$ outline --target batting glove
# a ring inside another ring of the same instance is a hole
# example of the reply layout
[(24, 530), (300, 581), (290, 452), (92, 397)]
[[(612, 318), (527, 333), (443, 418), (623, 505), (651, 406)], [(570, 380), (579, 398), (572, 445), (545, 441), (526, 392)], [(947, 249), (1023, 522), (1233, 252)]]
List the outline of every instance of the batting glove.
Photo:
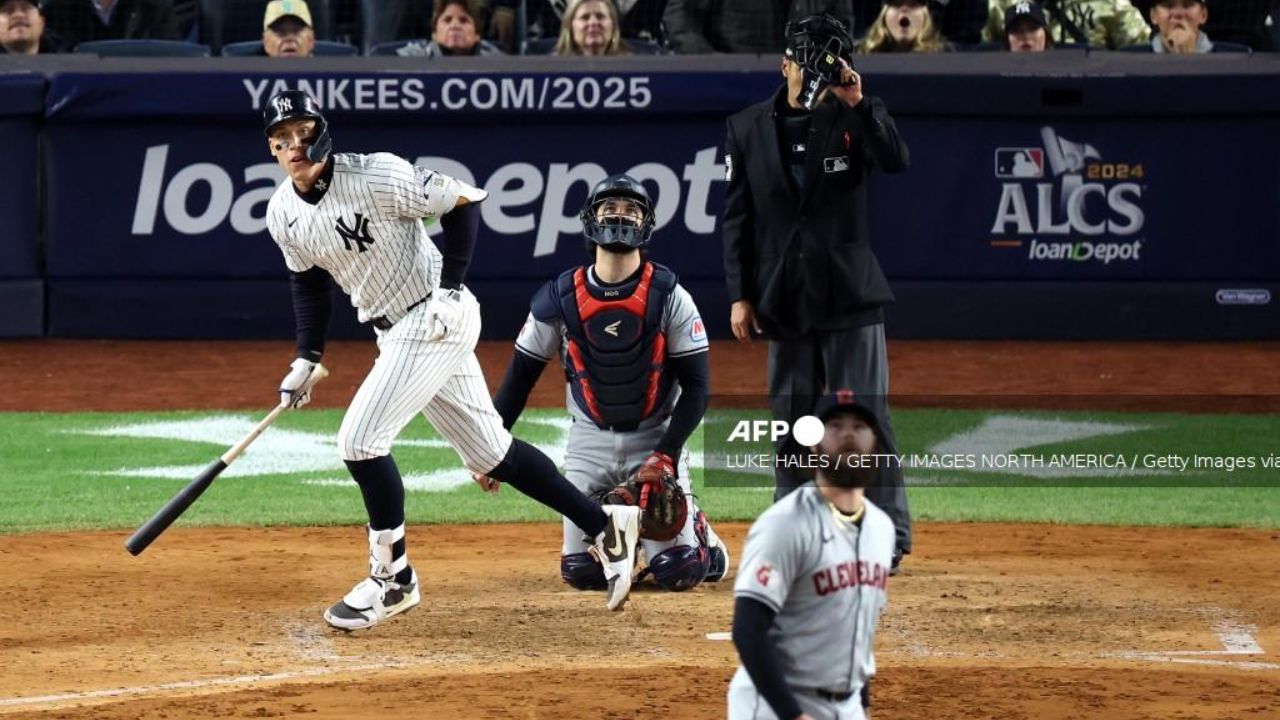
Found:
[(307, 382), (318, 363), (298, 357), (291, 364), (291, 370), (281, 382), (280, 387), (281, 404), (286, 404), (294, 408), (301, 408), (309, 402), (310, 398), (309, 388), (305, 388)]
[(441, 340), (461, 325), (463, 314), (461, 290), (437, 288), (428, 301), (426, 309), (428, 328), (428, 340)]
[(650, 491), (655, 488), (661, 489), (664, 477), (677, 478), (677, 472), (674, 461), (670, 456), (654, 450), (635, 473), (634, 478), (641, 490), (639, 504), (640, 508), (647, 508)]

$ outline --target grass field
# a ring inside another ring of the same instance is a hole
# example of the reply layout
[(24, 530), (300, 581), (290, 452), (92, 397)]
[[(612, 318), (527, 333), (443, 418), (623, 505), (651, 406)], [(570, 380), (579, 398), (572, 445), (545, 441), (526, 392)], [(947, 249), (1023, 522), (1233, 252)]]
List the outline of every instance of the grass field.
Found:
[[(952, 521), (1019, 521), (1096, 524), (1280, 527), (1280, 415), (1207, 415), (911, 409), (894, 411), (894, 424), (902, 446), (913, 511), (917, 519)], [(135, 527), (258, 420), (250, 413), (39, 414), (0, 414), (0, 532)], [(334, 438), (342, 413), (311, 409), (283, 416), (184, 517), (181, 523), (205, 525), (357, 525), (365, 521), (359, 494), (338, 458)], [(401, 437), (394, 454), (406, 478), (408, 518), (413, 524), (553, 520), (553, 514), (508, 488), (495, 498), (478, 492), (454, 454), (423, 421), (414, 422)], [(695, 491), (714, 520), (752, 520), (770, 501), (771, 477), (767, 470), (746, 473), (726, 469), (726, 458), (736, 453), (768, 451), (767, 441), (738, 447), (725, 442), (739, 420), (760, 416), (719, 411), (690, 443)], [(561, 459), (567, 423), (562, 410), (528, 411), (515, 433)]]

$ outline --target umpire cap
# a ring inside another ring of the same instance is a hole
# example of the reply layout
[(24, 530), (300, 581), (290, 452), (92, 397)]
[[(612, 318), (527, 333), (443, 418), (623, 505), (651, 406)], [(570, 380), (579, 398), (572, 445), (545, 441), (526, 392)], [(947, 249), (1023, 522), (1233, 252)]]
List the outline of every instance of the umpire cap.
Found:
[(852, 65), (853, 41), (846, 24), (830, 14), (825, 13), (806, 17), (797, 21), (787, 23), (785, 27), (786, 55), (802, 67), (820, 75), (829, 82), (838, 76), (839, 67), (836, 58), (843, 58)]
[(315, 135), (306, 151), (307, 159), (312, 162), (322, 162), (328, 155), (332, 148), (332, 140), (328, 130), (328, 125), (316, 101), (305, 92), (298, 90), (287, 90), (275, 94), (263, 108), (264, 133), (269, 136), (277, 125), (290, 120), (299, 119), (313, 119), (316, 123)]

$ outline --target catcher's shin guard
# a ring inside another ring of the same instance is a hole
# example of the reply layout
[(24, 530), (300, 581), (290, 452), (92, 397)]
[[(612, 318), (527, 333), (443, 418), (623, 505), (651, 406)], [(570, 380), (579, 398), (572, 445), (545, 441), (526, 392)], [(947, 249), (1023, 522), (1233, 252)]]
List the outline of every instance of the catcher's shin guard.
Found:
[(561, 576), (565, 583), (578, 590), (592, 590), (597, 591), (607, 589), (608, 585), (604, 575), (603, 567), (590, 553), (575, 553), (561, 556)]
[(664, 589), (677, 592), (691, 589), (701, 583), (705, 577), (709, 568), (709, 554), (707, 548), (679, 545), (657, 554), (649, 563), (649, 569), (658, 585)]

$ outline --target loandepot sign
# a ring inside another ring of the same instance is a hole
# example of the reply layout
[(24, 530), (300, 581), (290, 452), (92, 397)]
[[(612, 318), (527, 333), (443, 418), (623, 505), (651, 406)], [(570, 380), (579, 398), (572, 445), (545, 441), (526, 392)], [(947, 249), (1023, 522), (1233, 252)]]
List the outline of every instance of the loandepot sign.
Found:
[[(973, 428), (952, 436), (929, 448), (925, 456), (936, 458), (955, 456), (1011, 456), (1025, 449), (1146, 430), (1145, 426), (1111, 423), (1033, 419), (1009, 415), (992, 415)], [(250, 477), (300, 474), (305, 485), (345, 485), (351, 482), (337, 451), (335, 435), (271, 427), (222, 476), (227, 477)], [(162, 478), (185, 482), (201, 471), (212, 457), (239, 440), (255, 425), (255, 419), (237, 416), (215, 416), (204, 418), (119, 425), (81, 431), (76, 434), (198, 443), (208, 449), (207, 456), (192, 464), (101, 469), (97, 473), (117, 477)], [(905, 455), (909, 477), (913, 466), (921, 470), (966, 470), (1047, 479), (1068, 477), (1085, 478), (1167, 474), (1166, 470), (1153, 467), (1108, 468), (1086, 465), (1029, 467), (1018, 462), (998, 467), (932, 466), (911, 461), (921, 456)], [(407, 473), (404, 478), (407, 491), (447, 491), (471, 483), (470, 476), (447, 443), (439, 439), (399, 439), (395, 447), (439, 449), (439, 469)], [(524, 421), (555, 431), (554, 439), (538, 444), (559, 466), (563, 464), (569, 424), (568, 417), (543, 418), (534, 416)], [(722, 458), (694, 451), (689, 459), (691, 467), (698, 470), (711, 466), (723, 468)], [(762, 435), (774, 429), (766, 425)], [(758, 473), (772, 475), (771, 468)]]

